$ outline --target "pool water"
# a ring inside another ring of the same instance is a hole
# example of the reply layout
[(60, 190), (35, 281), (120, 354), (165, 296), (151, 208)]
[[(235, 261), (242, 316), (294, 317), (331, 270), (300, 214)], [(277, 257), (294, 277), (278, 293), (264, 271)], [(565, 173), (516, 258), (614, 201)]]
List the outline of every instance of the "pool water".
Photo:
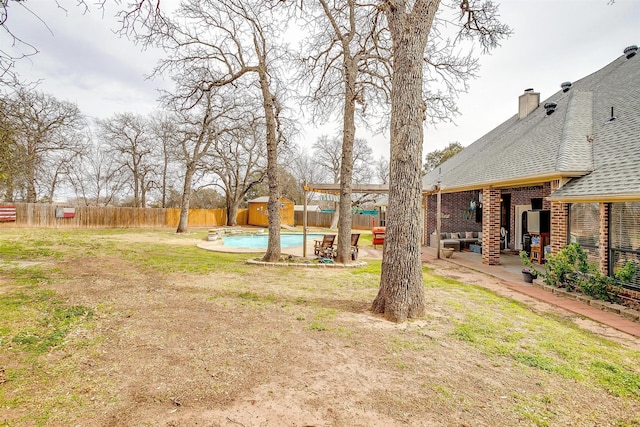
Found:
[[(263, 234), (253, 235), (245, 235), (223, 236), (223, 242), (224, 246), (248, 249), (266, 249), (268, 245), (268, 233)], [(302, 234), (281, 234), (281, 248), (286, 248), (298, 246), (302, 246), (303, 238)], [(322, 239), (323, 235), (321, 234), (307, 234), (307, 242), (312, 241), (315, 239)]]

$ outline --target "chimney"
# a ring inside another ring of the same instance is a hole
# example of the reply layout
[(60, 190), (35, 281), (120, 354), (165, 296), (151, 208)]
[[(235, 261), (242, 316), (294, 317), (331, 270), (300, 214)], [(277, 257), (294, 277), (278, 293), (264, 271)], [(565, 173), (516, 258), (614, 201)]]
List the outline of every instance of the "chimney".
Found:
[(540, 101), (540, 94), (536, 92), (531, 88), (525, 90), (524, 94), (519, 96), (519, 107), (518, 118), (523, 119), (536, 109), (539, 105)]

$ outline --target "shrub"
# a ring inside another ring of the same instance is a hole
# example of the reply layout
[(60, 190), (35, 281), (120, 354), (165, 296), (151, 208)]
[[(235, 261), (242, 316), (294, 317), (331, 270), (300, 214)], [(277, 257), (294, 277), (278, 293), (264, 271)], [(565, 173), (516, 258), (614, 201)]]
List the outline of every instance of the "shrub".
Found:
[(619, 286), (616, 285), (615, 279), (606, 275), (604, 275), (598, 271), (593, 271), (595, 272), (582, 276), (579, 280), (579, 289), (583, 294), (602, 300), (612, 302), (617, 300), (619, 292)]
[(574, 290), (578, 285), (578, 283), (581, 279), (580, 275), (586, 275), (590, 270), (587, 254), (578, 243), (573, 243), (565, 247), (555, 255), (547, 257), (545, 280), (547, 284), (558, 287), (565, 287), (570, 291)]
[(623, 267), (619, 268), (614, 274), (615, 279), (620, 282), (627, 283), (631, 283), (633, 279), (637, 272), (637, 264), (631, 260), (627, 260)]
[(636, 265), (632, 261), (630, 266), (628, 261), (624, 267), (618, 270), (615, 279), (601, 273), (595, 263), (589, 263), (587, 254), (578, 243), (568, 245), (555, 255), (549, 257), (546, 266), (545, 282), (550, 285), (558, 287), (564, 287), (569, 291), (578, 290), (584, 294), (601, 300), (613, 302), (618, 298), (620, 287), (616, 284), (616, 280), (624, 281), (622, 278), (630, 280), (636, 272)]

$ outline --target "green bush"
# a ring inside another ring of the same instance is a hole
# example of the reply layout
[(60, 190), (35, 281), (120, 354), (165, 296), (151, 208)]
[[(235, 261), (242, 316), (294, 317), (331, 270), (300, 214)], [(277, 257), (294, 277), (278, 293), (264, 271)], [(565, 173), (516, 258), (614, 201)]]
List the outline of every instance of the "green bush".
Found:
[(566, 246), (556, 254), (547, 257), (545, 280), (548, 285), (559, 287), (565, 287), (568, 291), (572, 291), (577, 287), (582, 275), (589, 273), (590, 269), (587, 254), (578, 243), (574, 243)]
[(584, 294), (601, 300), (613, 302), (617, 300), (621, 288), (616, 284), (616, 280), (624, 281), (617, 276), (625, 278), (633, 277), (636, 271), (635, 263), (627, 264), (616, 273), (615, 279), (601, 273), (595, 263), (589, 263), (587, 254), (578, 243), (568, 245), (556, 254), (547, 257), (545, 281), (548, 285), (565, 288), (569, 291), (578, 290)]
[(614, 274), (615, 279), (620, 282), (627, 283), (631, 283), (633, 279), (637, 272), (637, 263), (631, 260), (627, 260), (624, 266), (615, 271)]
[(584, 276), (579, 279), (578, 284), (579, 289), (583, 294), (602, 300), (611, 302), (616, 301), (619, 293), (619, 286), (616, 285), (615, 279), (603, 274), (598, 271), (594, 271), (594, 272)]

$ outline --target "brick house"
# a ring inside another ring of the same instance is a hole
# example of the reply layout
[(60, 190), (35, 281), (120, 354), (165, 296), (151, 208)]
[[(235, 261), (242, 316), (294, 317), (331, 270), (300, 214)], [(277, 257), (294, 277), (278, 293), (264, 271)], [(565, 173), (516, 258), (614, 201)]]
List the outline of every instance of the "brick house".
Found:
[[(554, 254), (571, 242), (579, 242), (598, 263), (603, 273), (612, 274), (616, 267), (628, 259), (640, 260), (640, 84), (640, 55), (635, 55), (637, 47), (631, 46), (619, 57), (601, 69), (577, 81), (561, 83), (560, 90), (541, 103), (540, 94), (528, 88), (518, 99), (518, 113), (424, 176), (424, 237), (427, 244), (437, 226), (437, 201), (440, 196), (441, 231), (482, 231), (482, 262), (491, 265), (500, 264), (501, 246), (517, 251), (523, 248), (522, 213), (537, 208), (550, 211), (549, 250)], [(636, 277), (633, 282), (640, 290), (640, 278)]]

